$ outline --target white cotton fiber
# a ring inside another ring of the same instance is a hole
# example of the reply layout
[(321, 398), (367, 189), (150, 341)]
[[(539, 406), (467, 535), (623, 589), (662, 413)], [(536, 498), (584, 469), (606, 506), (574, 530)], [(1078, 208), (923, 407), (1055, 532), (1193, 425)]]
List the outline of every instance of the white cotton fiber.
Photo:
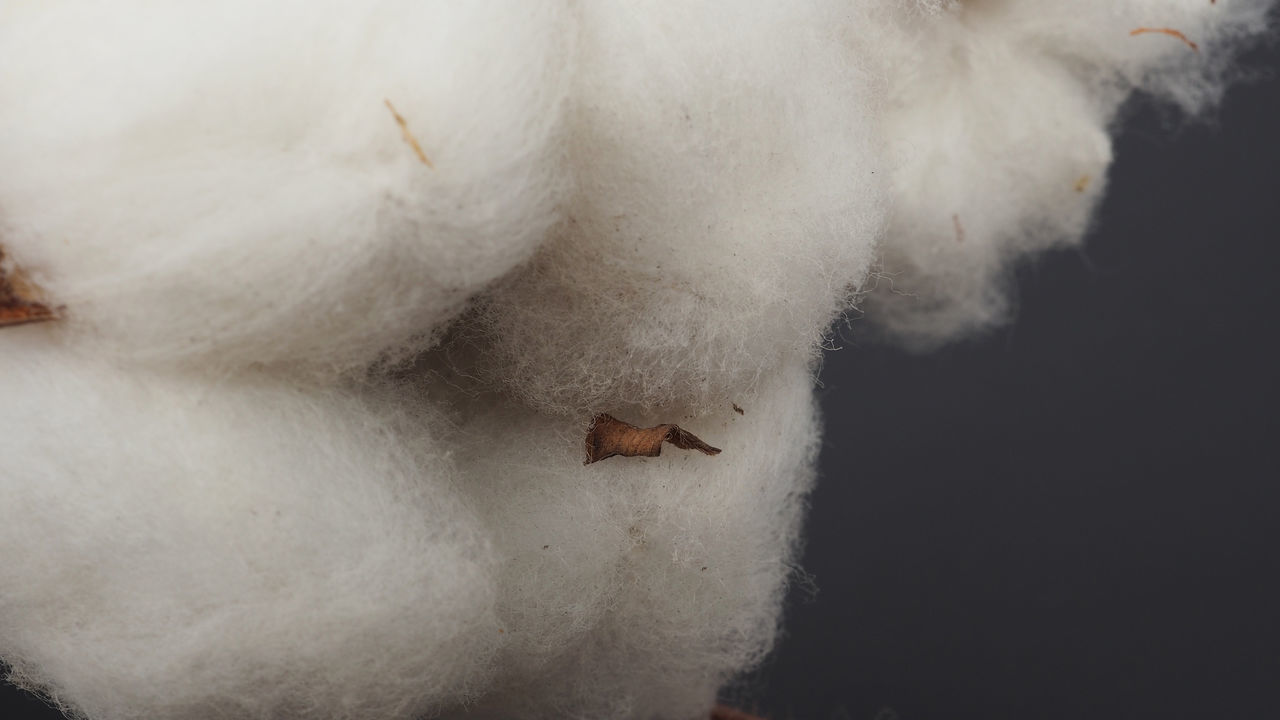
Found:
[[(36, 0), (0, 3), (0, 244), (4, 257), (0, 311), (34, 283), (62, 320), (0, 330), (0, 657), (15, 680), (89, 720), (706, 719), (717, 689), (771, 649), (820, 436), (811, 387), (827, 326), (862, 295), (866, 314), (918, 347), (991, 325), (1003, 315), (1002, 276), (1018, 255), (1079, 240), (1106, 180), (1110, 124), (1125, 95), (1142, 88), (1195, 111), (1218, 96), (1237, 40), (1264, 27), (1263, 0), (1034, 2), (1030, 0), (578, 1), (193, 2)], [(644, 427), (674, 423), (722, 451), (713, 456), (666, 445), (659, 457), (614, 457), (584, 466), (586, 434), (598, 412)], [(1129, 34), (1138, 26), (1181, 30), (1200, 52), (1170, 34)]]
[(808, 368), (796, 364), (776, 376), (744, 416), (729, 408), (688, 425), (725, 450), (721, 458), (670, 449), (659, 458), (582, 465), (582, 424), (521, 410), (462, 404), (453, 424), (398, 409), (411, 387), (371, 393), (293, 391), (260, 374), (216, 382), (158, 372), (136, 377), (109, 363), (68, 356), (50, 343), (44, 327), (6, 332), (0, 362), (0, 391), (14, 416), (29, 419), (0, 435), (0, 488), (7, 520), (0, 525), (0, 650), (21, 681), (94, 718), (308, 717), (407, 718), (485, 698), (467, 717), (509, 717), (511, 707), (523, 708), (521, 717), (560, 717), (560, 708), (575, 707), (586, 717), (610, 717), (609, 707), (623, 702), (634, 716), (694, 717), (737, 669), (764, 654), (773, 635), (817, 438)]
[[(1104, 185), (1111, 154), (1109, 131), (1119, 105), (1133, 89), (1148, 90), (1194, 112), (1217, 97), (1239, 37), (1263, 30), (1269, 0), (1162, 0), (1041, 3), (1009, 0), (970, 0), (931, 5), (933, 13), (912, 12), (908, 5), (879, 14), (876, 35), (866, 43), (884, 63), (890, 100), (882, 120), (893, 167), (893, 207), (874, 293), (865, 306), (867, 313), (912, 346), (929, 347), (971, 331), (985, 329), (1007, 318), (1006, 272), (1018, 257), (1044, 249), (1081, 242)], [(1177, 30), (1198, 46), (1198, 50), (1164, 33), (1130, 34), (1140, 28)]]
[[(808, 367), (802, 361), (776, 369), (740, 416), (729, 406), (695, 419), (675, 419), (723, 452), (713, 457), (668, 446), (658, 458), (615, 458), (583, 466), (584, 424), (523, 409), (497, 408), (483, 401), (463, 403), (455, 455), (469, 503), (490, 522), (491, 541), (504, 562), (498, 576), (498, 617), (504, 630), (494, 690), (466, 718), (636, 717), (691, 718), (704, 716), (717, 690), (741, 668), (761, 659), (772, 643), (786, 579), (790, 576), (803, 499), (811, 483), (819, 435)], [(627, 421), (646, 426), (673, 419), (658, 415), (630, 415)]]
[[(559, 127), (573, 53), (574, 23), (563, 3), (535, 1), (321, 3), (299, 0), (7, 3), (0, 10), (0, 212), (5, 244), (67, 309), (69, 332), (96, 335), (108, 354), (230, 367), (288, 362), (326, 373), (367, 365), (386, 351), (398, 356), (425, 346), (472, 294), (528, 257), (554, 219), (568, 180), (556, 160), (564, 151)], [(400, 114), (432, 166), (425, 165), (405, 139), (387, 102)]]
[(456, 490), (462, 479), (427, 418), (414, 420), (412, 438), (397, 433), (403, 411), (372, 412), (358, 399), (340, 391), (302, 392), (257, 374), (220, 382), (159, 372), (132, 373), (110, 363), (71, 356), (49, 342), (47, 329), (36, 326), (4, 330), (0, 383), (7, 421), (0, 439), (0, 485), (4, 518), (0, 527), (0, 651), (20, 680), (93, 718), (321, 717), (408, 718), (466, 698), (479, 690), (498, 643), (496, 557), (486, 523)]
[(509, 278), (486, 302), (468, 330), (478, 334), (485, 375), (536, 407), (573, 414), (632, 402), (645, 409), (720, 407), (754, 388), (763, 376), (785, 362), (816, 353), (819, 339), (869, 266), (883, 215), (881, 162), (871, 120), (876, 97), (864, 70), (866, 59), (854, 53), (846, 38), (863, 27), (855, 4), (844, 2), (769, 3), (602, 0), (582, 7), (582, 58), (573, 93), (570, 158), (577, 184), (565, 221), (532, 263)]

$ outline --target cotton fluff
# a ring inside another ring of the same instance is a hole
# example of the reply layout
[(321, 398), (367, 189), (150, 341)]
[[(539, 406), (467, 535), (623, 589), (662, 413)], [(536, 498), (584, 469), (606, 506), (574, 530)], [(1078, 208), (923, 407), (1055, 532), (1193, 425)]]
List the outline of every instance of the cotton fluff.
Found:
[[(1262, 0), (1099, 0), (1055, 5), (1027, 0), (810, 0), (784, 3), (656, 0), (309, 3), (22, 0), (0, 4), (0, 248), (63, 314), (61, 321), (0, 330), (0, 654), (15, 681), (92, 720), (540, 718), (705, 719), (718, 687), (765, 655), (773, 643), (819, 440), (811, 382), (827, 325), (861, 295), (866, 313), (917, 346), (990, 325), (1004, 309), (999, 278), (1016, 255), (1078, 240), (1106, 178), (1109, 124), (1125, 95), (1140, 87), (1196, 111), (1219, 93), (1232, 46), (1265, 23)], [(675, 422), (723, 451), (712, 457), (667, 446), (659, 458), (616, 457), (584, 466), (584, 435), (600, 411), (641, 426)], [(1178, 28), (1200, 44), (1198, 54), (1170, 35), (1128, 35), (1139, 26)]]
[[(169, 3), (9, 2), (0, 7), (0, 135), (0, 211), (5, 245), (68, 311), (68, 333), (97, 335), (107, 353), (233, 369), (255, 363), (303, 366), (324, 375), (366, 366), (384, 352), (400, 357), (429, 345), (436, 330), (465, 307), (469, 296), (529, 257), (554, 219), (569, 180), (556, 160), (564, 151), (560, 117), (573, 53), (574, 23), (563, 3), (534, 1), (319, 3), (301, 0), (204, 2), (187, 0)], [(399, 113), (432, 166), (424, 164), (403, 136), (392, 109)]]
[(0, 651), (21, 683), (44, 688), (55, 700), (93, 718), (322, 717), (414, 717), (477, 693), (498, 643), (496, 576), (500, 566), (486, 522), (456, 489), (463, 479), (425, 416), (414, 423), (411, 438), (398, 431), (404, 411), (375, 412), (368, 403), (339, 390), (301, 391), (258, 374), (223, 380), (161, 372), (130, 372), (115, 364), (69, 354), (52, 341), (46, 327), (5, 329), (0, 357), (0, 396), (5, 398), (6, 428), (0, 439), (0, 495), (4, 500), (0, 544)]
[(582, 64), (574, 84), (569, 161), (578, 184), (564, 221), (537, 257), (486, 298), (468, 330), (480, 334), (478, 364), (485, 376), (536, 407), (571, 414), (632, 403), (644, 410), (722, 407), (745, 398), (765, 375), (785, 362), (817, 354), (818, 341), (872, 261), (871, 247), (883, 220), (881, 159), (869, 122), (877, 100), (862, 57), (852, 52), (847, 38), (864, 29), (856, 4), (846, 2), (768, 3), (603, 0), (582, 5)]
[(817, 439), (808, 368), (800, 363), (777, 373), (748, 416), (726, 411), (690, 424), (738, 459), (732, 463), (678, 453), (628, 463), (582, 466), (581, 424), (519, 408), (460, 402), (451, 420), (401, 410), (398, 399), (424, 390), (400, 385), (361, 391), (298, 392), (260, 373), (222, 381), (162, 373), (131, 374), (110, 363), (67, 356), (40, 327), (7, 333), (0, 361), (0, 389), (12, 413), (29, 421), (9, 427), (0, 442), (2, 456), (22, 460), (0, 473), (7, 522), (0, 524), (0, 652), (13, 664), (17, 679), (94, 718), (210, 717), (406, 717), (461, 708), (484, 690), (485, 699), (466, 717), (507, 717), (516, 706), (528, 717), (559, 717), (566, 706), (586, 717), (632, 716), (693, 717), (709, 705), (718, 686), (769, 648)]
[[(775, 369), (740, 416), (731, 407), (682, 421), (685, 427), (723, 450), (712, 457), (667, 448), (660, 457), (582, 465), (583, 423), (523, 408), (497, 406), (485, 400), (460, 402), (455, 460), (464, 473), (460, 485), (471, 506), (489, 520), (492, 541), (503, 562), (498, 578), (497, 615), (504, 630), (493, 691), (465, 716), (469, 718), (704, 718), (718, 688), (742, 668), (758, 662), (773, 643), (786, 578), (790, 577), (804, 496), (811, 485), (819, 435), (809, 367), (802, 360)], [(670, 418), (658, 414), (629, 416), (636, 423), (649, 426)]]
[[(1135, 89), (1150, 92), (1194, 113), (1218, 97), (1239, 39), (1263, 30), (1269, 0), (1159, 0), (1040, 3), (1005, 0), (902, 3), (878, 13), (874, 52), (884, 63), (889, 99), (882, 120), (893, 169), (893, 208), (883, 247), (883, 256), (864, 308), (867, 315), (911, 346), (924, 349), (969, 332), (987, 329), (1007, 318), (1009, 307), (1004, 279), (1014, 260), (1031, 253), (1081, 242), (1103, 188), (1112, 154), (1108, 131), (1123, 100)], [(1178, 30), (1198, 46), (1198, 51), (1172, 36), (1159, 33), (1131, 36), (1140, 27)]]

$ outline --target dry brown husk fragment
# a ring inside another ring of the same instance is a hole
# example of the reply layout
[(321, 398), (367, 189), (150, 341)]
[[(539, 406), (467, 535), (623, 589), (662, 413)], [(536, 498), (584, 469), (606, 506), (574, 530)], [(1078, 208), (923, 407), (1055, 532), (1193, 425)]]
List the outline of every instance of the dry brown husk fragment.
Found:
[(711, 710), (710, 720), (762, 720), (764, 719), (723, 705), (717, 705)]
[(660, 455), (662, 444), (666, 442), (682, 449), (697, 450), (709, 455), (719, 454), (721, 450), (709, 445), (693, 434), (673, 424), (663, 424), (648, 428), (641, 428), (619, 420), (607, 414), (600, 414), (595, 417), (586, 437), (586, 459), (584, 464), (590, 464), (613, 456), (636, 457), (655, 457)]
[(41, 293), (12, 262), (7, 261), (3, 248), (0, 246), (0, 328), (57, 319), (58, 312), (41, 301)]

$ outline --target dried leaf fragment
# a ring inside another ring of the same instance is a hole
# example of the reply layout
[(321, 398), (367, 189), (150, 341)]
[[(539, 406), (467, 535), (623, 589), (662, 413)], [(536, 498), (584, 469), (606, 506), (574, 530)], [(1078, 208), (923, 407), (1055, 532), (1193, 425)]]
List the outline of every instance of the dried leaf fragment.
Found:
[(26, 279), (21, 270), (6, 261), (4, 251), (0, 247), (0, 328), (58, 319), (57, 311), (40, 301), (40, 291)]
[(409, 130), (407, 122), (403, 116), (401, 116), (392, 104), (389, 99), (384, 99), (385, 104), (392, 114), (395, 121), (401, 130), (403, 138), (411, 147), (421, 162), (430, 168), (434, 169), (434, 166), (428, 158), (418, 141)]
[(655, 457), (660, 455), (662, 444), (666, 442), (682, 449), (697, 450), (709, 455), (718, 455), (722, 450), (709, 445), (696, 436), (673, 424), (663, 424), (648, 428), (641, 428), (619, 420), (607, 414), (600, 414), (595, 417), (586, 437), (586, 459), (583, 464), (589, 464), (618, 455), (626, 457)]
[(1194, 51), (1198, 52), (1198, 45), (1181, 32), (1175, 29), (1169, 28), (1160, 28), (1140, 27), (1129, 32), (1130, 36), (1136, 36), (1141, 34), (1154, 33), (1163, 34), (1171, 36), (1181, 40)]
[(710, 720), (763, 720), (763, 719), (737, 710), (723, 705), (717, 705), (711, 710)]
[(1077, 193), (1084, 193), (1088, 188), (1092, 179), (1090, 175), (1086, 174), (1080, 177), (1075, 183), (1074, 188)]

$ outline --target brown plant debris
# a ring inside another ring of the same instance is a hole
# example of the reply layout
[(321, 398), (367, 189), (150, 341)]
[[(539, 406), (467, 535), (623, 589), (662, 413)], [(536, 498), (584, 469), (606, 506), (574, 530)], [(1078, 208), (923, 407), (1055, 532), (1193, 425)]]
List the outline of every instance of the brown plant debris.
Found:
[(733, 411), (740, 415), (745, 415), (744, 409), (735, 403), (731, 403)]
[(1181, 32), (1175, 29), (1169, 28), (1162, 28), (1140, 27), (1129, 32), (1130, 36), (1134, 36), (1151, 33), (1165, 34), (1177, 38), (1183, 42), (1194, 51), (1198, 52), (1198, 45)]
[(710, 716), (710, 720), (765, 720), (762, 718), (751, 715), (723, 705), (716, 705), (712, 710)]
[(1080, 177), (1075, 183), (1074, 188), (1077, 193), (1084, 193), (1088, 188), (1092, 179), (1090, 175), (1086, 174)]
[(21, 270), (6, 260), (4, 250), (0, 247), (0, 327), (13, 326), (58, 319), (58, 311), (40, 301), (40, 290), (29, 282)]
[(583, 464), (590, 464), (613, 456), (636, 457), (655, 457), (660, 455), (662, 444), (666, 442), (682, 449), (700, 451), (708, 455), (720, 454), (721, 450), (705, 443), (701, 439), (673, 424), (663, 424), (648, 428), (641, 428), (616, 419), (606, 413), (595, 416), (586, 438), (586, 459)]
[(407, 122), (404, 117), (399, 114), (389, 99), (384, 99), (385, 104), (392, 114), (395, 121), (401, 130), (403, 138), (411, 147), (421, 162), (430, 168), (434, 169), (434, 166), (425, 153), (418, 141), (410, 131)]
[(965, 239), (965, 231), (958, 214), (953, 214), (952, 217), (955, 234), (955, 239), (957, 243), (963, 243)]

